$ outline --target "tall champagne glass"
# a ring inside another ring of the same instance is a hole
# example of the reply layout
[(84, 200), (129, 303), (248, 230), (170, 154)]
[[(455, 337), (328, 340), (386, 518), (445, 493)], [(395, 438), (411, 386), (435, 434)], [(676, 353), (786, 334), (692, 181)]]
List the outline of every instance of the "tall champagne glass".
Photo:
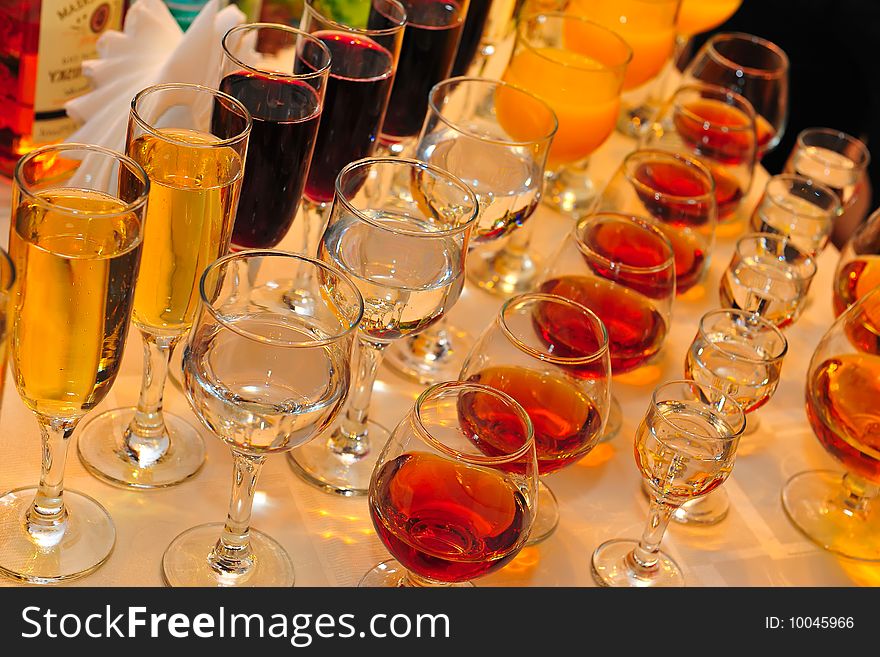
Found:
[[(171, 586), (293, 586), (295, 570), (284, 548), (273, 539), (249, 526), (258, 476), (268, 455), (287, 452), (311, 439), (332, 423), (342, 407), (349, 387), (351, 350), (356, 326), (363, 314), (363, 300), (353, 283), (341, 272), (319, 261), (279, 251), (247, 250), (220, 258), (206, 269), (200, 283), (201, 308), (184, 353), (184, 387), (191, 406), (205, 426), (232, 449), (234, 484), (226, 522), (203, 524), (181, 533), (168, 547), (162, 560), (165, 579)], [(311, 303), (293, 308), (271, 292), (293, 275), (295, 269), (311, 290)]]
[(8, 320), (10, 312), (10, 302), (15, 280), (15, 267), (6, 251), (0, 249), (0, 402), (2, 397), (5, 386), (6, 373), (8, 360)]
[[(253, 120), (237, 212), (232, 232), (231, 243), (233, 249), (274, 247), (284, 238), (294, 221), (306, 181), (322, 113), (331, 62), (331, 53), (322, 40), (285, 25), (266, 23), (256, 23), (236, 26), (223, 37), (220, 90), (238, 100), (247, 108)], [(222, 123), (239, 119), (233, 112), (215, 112), (213, 132), (218, 135), (231, 130)]]
[(863, 222), (847, 242), (841, 252), (836, 269), (832, 294), (834, 313), (838, 316), (859, 299), (880, 285), (880, 209), (878, 209)]
[(599, 546), (592, 555), (592, 574), (598, 585), (613, 587), (645, 587), (684, 586), (684, 577), (678, 564), (659, 548), (672, 514), (683, 503), (709, 493), (724, 483), (733, 468), (737, 446), (745, 425), (742, 409), (734, 399), (717, 388), (690, 380), (666, 382), (655, 389), (646, 414), (635, 433), (635, 457), (639, 472), (652, 491), (648, 521), (640, 540), (618, 539), (607, 541)]
[(39, 486), (15, 489), (0, 497), (0, 572), (28, 583), (50, 583), (74, 579), (96, 570), (109, 556), (117, 538), (113, 522), (104, 507), (87, 495), (64, 489), (63, 480), (70, 438), (80, 420), (106, 396), (118, 375), (128, 331), (141, 252), (149, 183), (145, 170), (132, 159), (100, 147), (75, 144), (63, 144), (36, 149), (18, 161), (14, 175), (9, 253), (19, 277), (11, 298), (9, 343), (14, 381), (24, 404), (34, 412), (42, 433), (42, 467)]
[[(470, 241), (470, 247), (490, 246), (524, 227), (539, 203), (545, 162), (556, 128), (556, 116), (548, 105), (528, 92), (503, 82), (479, 78), (451, 78), (434, 86), (429, 101), (429, 112), (416, 149), (416, 157), (448, 171), (466, 181), (476, 194), (480, 208), (480, 215)], [(427, 330), (402, 340), (390, 348), (385, 361), (404, 376), (426, 383), (456, 379), (465, 356), (473, 342), (471, 336), (442, 320)], [(480, 276), (486, 261), (478, 251), (469, 257), (467, 272), (481, 284), (498, 286), (503, 281)], [(528, 120), (512, 124), (502, 110), (516, 104), (519, 116)]]
[(793, 524), (816, 544), (838, 555), (875, 562), (880, 560), (880, 436), (877, 429), (880, 424), (880, 343), (880, 289), (876, 288), (843, 313), (826, 333), (814, 351), (807, 371), (806, 392), (806, 414), (813, 431), (825, 450), (842, 465), (845, 471), (813, 470), (800, 473), (789, 479), (782, 491), (783, 506)]
[(374, 380), (386, 348), (395, 341), (417, 333), (439, 321), (458, 299), (464, 284), (464, 261), (470, 235), (477, 220), (479, 205), (474, 193), (462, 180), (443, 170), (420, 161), (398, 158), (369, 158), (351, 163), (337, 176), (335, 200), (319, 248), (320, 258), (349, 274), (364, 298), (365, 312), (358, 331), (359, 343), (356, 375), (349, 401), (338, 423), (317, 440), (290, 453), (291, 466), (305, 480), (329, 492), (347, 496), (366, 494), (379, 450), (388, 437), (388, 430), (368, 418)]
[(195, 84), (162, 84), (140, 91), (131, 103), (126, 152), (147, 171), (151, 184), (143, 250), (132, 320), (143, 336), (144, 354), (143, 382), (137, 406), (106, 411), (87, 423), (78, 442), (79, 457), (90, 473), (114, 485), (136, 488), (159, 488), (175, 485), (195, 475), (204, 463), (205, 450), (201, 435), (187, 420), (163, 411), (163, 394), (172, 352), (191, 326), (198, 308), (198, 279), (206, 266), (228, 250), (240, 190), (251, 123), (247, 108), (231, 96)]

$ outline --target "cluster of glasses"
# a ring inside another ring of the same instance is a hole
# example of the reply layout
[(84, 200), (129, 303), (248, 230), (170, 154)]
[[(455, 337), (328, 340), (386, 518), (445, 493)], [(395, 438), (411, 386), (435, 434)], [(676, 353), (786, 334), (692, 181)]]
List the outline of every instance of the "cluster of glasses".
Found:
[[(167, 488), (193, 478), (203, 466), (206, 448), (196, 427), (162, 409), (172, 352), (185, 339), (181, 387), (199, 421), (232, 449), (235, 476), (227, 519), (182, 532), (164, 552), (163, 573), (170, 586), (290, 586), (294, 581), (293, 562), (279, 543), (249, 526), (257, 478), (267, 455), (284, 452), (300, 477), (332, 494), (367, 496), (375, 530), (394, 558), (366, 574), (361, 585), (465, 584), (505, 566), (525, 545), (549, 538), (560, 519), (555, 497), (543, 478), (576, 462), (619, 431), (623, 420), (610, 381), (654, 362), (667, 339), (674, 304), (702, 285), (719, 227), (733, 225), (762, 155), (777, 146), (786, 124), (788, 60), (777, 46), (747, 34), (717, 34), (695, 55), (678, 88), (639, 133), (639, 143), (601, 190), (586, 174), (587, 160), (615, 131), (645, 117), (633, 92), (663, 85), (664, 68), (687, 36), (718, 25), (740, 5), (738, 0), (571, 1), (558, 11), (521, 16), (503, 80), (449, 75), (481, 68), (511, 16), (488, 28), (489, 2), (369, 0), (358, 24), (336, 15), (332, 3), (307, 0), (300, 28), (260, 23), (237, 26), (224, 35), (220, 89), (166, 83), (142, 90), (131, 102), (125, 156), (96, 146), (65, 144), (37, 149), (20, 160), (15, 172), (9, 260), (0, 260), (0, 286), (9, 306), (9, 349), (16, 388), (43, 431), (43, 462), (39, 487), (13, 490), (0, 499), (0, 572), (33, 583), (57, 582), (89, 574), (107, 559), (116, 541), (112, 519), (96, 500), (62, 487), (69, 439), (84, 416), (104, 399), (117, 376), (130, 323), (140, 329), (144, 345), (143, 382), (137, 407), (102, 412), (78, 431), (78, 455), (88, 471), (108, 483), (133, 489)], [(652, 504), (642, 540), (605, 542), (592, 556), (593, 577), (602, 585), (681, 585), (683, 572), (659, 547), (668, 522), (718, 523), (729, 504), (719, 488), (731, 472), (740, 438), (758, 426), (752, 414), (773, 396), (788, 347), (784, 332), (803, 312), (819, 253), (863, 192), (868, 151), (859, 140), (829, 129), (801, 133), (785, 173), (770, 178), (719, 285), (721, 308), (704, 314), (685, 358), (684, 379), (658, 385), (635, 437), (636, 461)], [(878, 494), (877, 396), (880, 238), (880, 213), (861, 226), (843, 251), (833, 293), (838, 320), (813, 355), (807, 385), (808, 418), (824, 446), (849, 468), (846, 476), (810, 473), (791, 479), (782, 497), (793, 522), (823, 547), (848, 556), (880, 560), (872, 498)], [(393, 368), (429, 386), (393, 432), (369, 418), (374, 381), (387, 351)], [(466, 278), (488, 292), (509, 297), (476, 342), (443, 320), (463, 292)], [(542, 200), (576, 218), (574, 227), (545, 267), (528, 252), (534, 213)], [(277, 251), (300, 213), (301, 254)]]

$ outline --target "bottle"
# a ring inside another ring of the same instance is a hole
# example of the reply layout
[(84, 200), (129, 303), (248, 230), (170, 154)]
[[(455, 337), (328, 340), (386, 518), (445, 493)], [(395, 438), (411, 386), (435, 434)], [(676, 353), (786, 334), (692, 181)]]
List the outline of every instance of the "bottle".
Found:
[(38, 146), (63, 141), (78, 127), (64, 109), (65, 103), (89, 90), (89, 82), (82, 72), (82, 61), (96, 57), (96, 41), (104, 31), (122, 29), (127, 0), (0, 0), (0, 173), (10, 176), (18, 158)]

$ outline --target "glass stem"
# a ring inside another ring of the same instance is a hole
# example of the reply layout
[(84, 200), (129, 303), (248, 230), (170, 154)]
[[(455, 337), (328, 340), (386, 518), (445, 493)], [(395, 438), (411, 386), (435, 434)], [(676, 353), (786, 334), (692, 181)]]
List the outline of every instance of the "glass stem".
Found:
[(505, 245), (492, 258), (492, 269), (495, 274), (500, 276), (515, 275), (529, 269), (530, 261), (529, 250), (533, 232), (534, 221), (530, 220), (513, 232)]
[(661, 542), (675, 507), (652, 495), (650, 504), (648, 521), (642, 536), (638, 544), (628, 556), (628, 564), (637, 576), (649, 577), (656, 571), (659, 558)]
[(332, 435), (329, 441), (329, 448), (337, 454), (362, 458), (370, 451), (367, 421), (374, 383), (383, 357), (386, 344), (377, 343), (361, 338), (358, 342), (357, 367), (357, 375), (349, 396), (339, 430)]
[(124, 436), (125, 450), (130, 459), (137, 463), (139, 467), (148, 467), (154, 464), (169, 451), (169, 438), (162, 413), (164, 389), (172, 352), (182, 336), (155, 336), (142, 331), (144, 351), (143, 379), (138, 404), (133, 418)]
[(420, 361), (435, 363), (441, 360), (451, 351), (451, 337), (447, 327), (447, 322), (445, 317), (427, 329), (413, 336), (407, 340), (407, 345), (414, 357)]
[(33, 541), (40, 547), (50, 548), (60, 542), (66, 528), (68, 515), (63, 500), (63, 480), (70, 438), (80, 418), (52, 418), (37, 413), (42, 437), (42, 458), (40, 482), (33, 504), (26, 517), (26, 528)]
[(851, 473), (846, 473), (843, 477), (842, 481), (844, 492), (842, 505), (845, 511), (862, 518), (867, 515), (871, 501), (880, 495), (880, 486), (872, 483)]
[(249, 534), (253, 503), (257, 480), (265, 460), (265, 456), (252, 456), (233, 450), (234, 469), (232, 494), (227, 519), (220, 537), (208, 557), (209, 566), (220, 575), (239, 576), (246, 574), (254, 565), (249, 540)]

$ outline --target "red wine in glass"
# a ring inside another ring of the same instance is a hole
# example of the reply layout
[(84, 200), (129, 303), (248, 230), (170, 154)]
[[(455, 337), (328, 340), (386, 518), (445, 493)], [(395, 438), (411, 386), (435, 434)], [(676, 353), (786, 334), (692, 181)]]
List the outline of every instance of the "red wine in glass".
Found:
[(470, 0), (460, 42), (453, 65), (450, 77), (456, 77), (465, 75), (473, 62), (477, 52), (493, 0)]
[(319, 31), (312, 35), (324, 43), (331, 52), (331, 67), (327, 83), (321, 120), (305, 190), (306, 198), (317, 203), (325, 203), (333, 200), (335, 179), (342, 168), (351, 162), (373, 154), (379, 129), (384, 117), (394, 76), (393, 56), (389, 51), (368, 37), (341, 32)]
[(423, 578), (444, 583), (465, 582), (498, 570), (513, 558), (525, 540), (529, 514), (527, 503), (519, 489), (499, 472), (470, 466), (428, 453), (404, 453), (383, 464), (375, 474), (370, 488), (369, 505), (372, 520), (380, 539), (389, 551), (406, 569)]
[(699, 99), (684, 104), (674, 114), (673, 123), (678, 134), (690, 148), (704, 157), (726, 165), (738, 165), (750, 158), (754, 148), (754, 138), (749, 130), (750, 120), (748, 115), (742, 111), (723, 102), (712, 99)]
[(448, 77), (457, 51), (467, 8), (468, 0), (402, 0), (407, 13), (407, 18), (398, 66), (381, 134), (388, 140), (393, 141), (417, 135), (420, 131), (427, 111), (429, 93), (434, 84)]
[[(231, 241), (236, 248), (271, 248), (278, 244), (287, 233), (296, 215), (309, 167), (321, 113), (321, 99), (313, 87), (301, 80), (264, 75), (252, 72), (239, 71), (226, 75), (218, 88), (242, 102), (251, 114), (253, 119), (240, 198)], [(230, 118), (220, 104), (216, 104), (213, 121), (221, 126)]]

